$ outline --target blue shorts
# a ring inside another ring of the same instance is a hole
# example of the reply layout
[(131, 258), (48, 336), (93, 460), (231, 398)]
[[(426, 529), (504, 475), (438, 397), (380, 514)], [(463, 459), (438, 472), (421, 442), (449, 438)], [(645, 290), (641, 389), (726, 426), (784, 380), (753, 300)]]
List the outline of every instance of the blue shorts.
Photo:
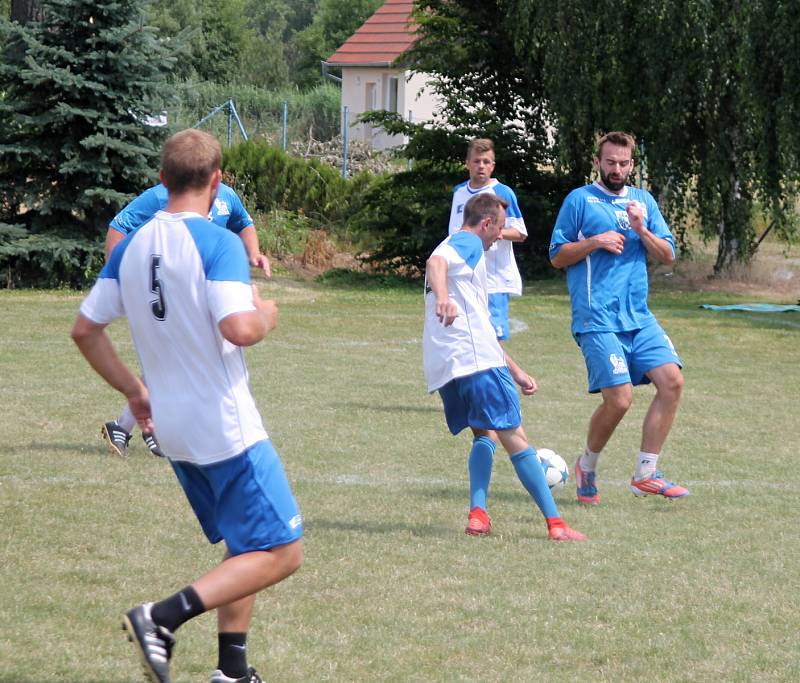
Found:
[(513, 429), (521, 424), (521, 411), (519, 397), (514, 382), (507, 367), (500, 367), (486, 370), (464, 377), (453, 379), (438, 390), (443, 402), (448, 427), (452, 434), (457, 434), (467, 427), (486, 430), (504, 430)]
[(596, 393), (605, 388), (629, 383), (635, 386), (650, 383), (646, 373), (655, 368), (672, 362), (682, 368), (682, 363), (671, 341), (657, 322), (641, 329), (629, 332), (593, 332), (576, 334), (576, 339), (583, 353), (588, 373), (589, 393)]
[(224, 540), (231, 555), (267, 550), (273, 547), (290, 543), (302, 537), (303, 525), (300, 513), (279, 458), (270, 441), (266, 440), (257, 443), (239, 455), (217, 463), (202, 465), (178, 461), (170, 461), (207, 538), (212, 544)]
[(488, 305), (491, 322), (498, 340), (507, 340), (510, 334), (509, 319), (509, 293), (492, 293), (488, 295)]

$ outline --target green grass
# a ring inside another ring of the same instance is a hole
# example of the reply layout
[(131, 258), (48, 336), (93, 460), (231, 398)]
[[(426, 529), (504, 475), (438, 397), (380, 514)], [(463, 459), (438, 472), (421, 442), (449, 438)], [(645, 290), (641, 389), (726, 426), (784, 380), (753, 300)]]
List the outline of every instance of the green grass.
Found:
[[(324, 286), (283, 279), (261, 287), (281, 305), (280, 329), (247, 353), (253, 390), (305, 516), (306, 563), (299, 573), (260, 596), (250, 637), (250, 661), (273, 682), (344, 681), (800, 681), (796, 597), (800, 591), (797, 456), (800, 319), (794, 314), (756, 315), (702, 311), (699, 303), (732, 303), (742, 298), (658, 289), (651, 304), (685, 360), (686, 394), (662, 461), (668, 475), (691, 488), (692, 497), (680, 502), (634, 498), (626, 489), (651, 388), (636, 389), (634, 405), (600, 461), (601, 507), (584, 510), (573, 501), (572, 487), (556, 496), (565, 519), (591, 537), (585, 545), (546, 542), (543, 520), (516, 480), (507, 457), (498, 455), (489, 499), (496, 535), (482, 540), (465, 536), (468, 436), (450, 437), (437, 398), (424, 393), (420, 353), (422, 295), (419, 289), (332, 278)], [(216, 563), (222, 551), (207, 545), (167, 464), (149, 456), (137, 434), (129, 460), (106, 457), (98, 426), (118, 413), (122, 400), (90, 371), (67, 336), (81, 297), (69, 292), (1, 292), (0, 297), (0, 507), (2, 514), (0, 573), (0, 682), (119, 683), (141, 680), (135, 655), (119, 629), (121, 613), (135, 603), (168, 595)], [(561, 281), (532, 285), (523, 298), (512, 302), (512, 317), (528, 325), (507, 344), (512, 355), (540, 381), (540, 393), (523, 403), (525, 428), (535, 445), (551, 447), (571, 462), (583, 444), (587, 420), (598, 399), (585, 393), (585, 368), (569, 333), (568, 302)], [(174, 682), (206, 681), (216, 664), (215, 619), (207, 614), (180, 629), (173, 667)], [(124, 322), (110, 328), (124, 357), (135, 358)]]

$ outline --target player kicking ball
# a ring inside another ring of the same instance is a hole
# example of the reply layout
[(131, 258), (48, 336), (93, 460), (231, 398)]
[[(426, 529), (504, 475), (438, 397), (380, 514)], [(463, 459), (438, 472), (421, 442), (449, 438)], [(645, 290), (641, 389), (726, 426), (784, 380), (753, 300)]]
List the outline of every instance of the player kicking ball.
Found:
[(487, 301), (486, 269), (484, 253), (499, 237), (506, 220), (504, 200), (491, 193), (480, 193), (464, 205), (462, 229), (445, 240), (435, 249), (427, 263), (425, 293), (425, 318), (423, 336), (423, 357), (425, 377), (429, 392), (438, 391), (442, 400), (448, 427), (454, 436), (469, 426), (475, 437), (471, 451), (481, 450), (479, 458), (470, 457), (470, 470), (474, 460), (484, 471), (481, 476), (470, 476), (470, 509), (466, 533), (477, 536), (490, 534), (492, 528), (486, 505), (492, 462), (483, 451), (488, 448), (494, 454), (494, 443), (488, 435), (493, 431), (509, 454), (518, 477), (546, 519), (549, 539), (557, 541), (581, 541), (587, 539), (583, 534), (570, 528), (561, 518), (534, 448), (530, 446), (521, 424), (521, 408), (515, 382), (526, 396), (537, 391), (537, 383), (516, 364), (500, 346), (490, 318)]
[[(249, 264), (240, 238), (206, 219), (220, 182), (220, 146), (212, 136), (192, 128), (172, 136), (162, 150), (161, 177), (169, 193), (167, 208), (119, 243), (81, 307), (71, 335), (90, 365), (113, 387), (126, 396), (130, 409), (143, 431), (155, 427), (173, 469), (209, 541), (226, 543), (223, 562), (172, 596), (132, 608), (124, 615), (124, 625), (140, 656), (147, 679), (155, 683), (170, 683), (170, 663), (178, 627), (209, 610), (217, 611), (219, 656), (210, 683), (258, 683), (263, 681), (247, 661), (246, 644), (256, 593), (290, 576), (302, 563), (303, 522), (278, 456), (270, 442), (248, 386), (242, 347), (256, 344), (278, 324), (275, 302), (262, 300), (250, 282)], [(121, 361), (104, 329), (112, 320), (126, 315), (148, 387)]]

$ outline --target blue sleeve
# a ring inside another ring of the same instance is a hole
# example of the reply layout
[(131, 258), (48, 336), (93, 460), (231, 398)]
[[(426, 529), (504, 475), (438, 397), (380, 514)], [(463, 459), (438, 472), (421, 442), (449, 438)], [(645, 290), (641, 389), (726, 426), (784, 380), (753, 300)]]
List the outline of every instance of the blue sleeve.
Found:
[(148, 189), (123, 208), (112, 220), (109, 227), (123, 234), (127, 234), (142, 225), (154, 216), (156, 212), (164, 208), (167, 203), (167, 190), (162, 184)]
[(233, 233), (201, 218), (190, 218), (185, 220), (186, 225), (192, 235), (203, 263), (203, 267), (207, 280), (242, 282), (246, 284), (250, 284), (250, 267), (242, 241)]
[(253, 220), (245, 208), (237, 193), (232, 189), (228, 187), (227, 200), (230, 206), (230, 217), (226, 226), (228, 230), (237, 234), (247, 227), (253, 224)]
[(471, 269), (474, 269), (484, 252), (482, 240), (474, 234), (466, 231), (462, 231), (453, 235), (447, 242), (465, 262)]
[(517, 198), (513, 190), (509, 187), (503, 184), (499, 184), (494, 188), (495, 194), (505, 201), (508, 205), (506, 212), (507, 218), (523, 218), (519, 207)]
[(580, 214), (578, 198), (574, 190), (567, 196), (562, 205), (556, 220), (549, 247), (549, 258), (552, 259), (559, 251), (562, 245), (564, 244), (578, 241)]

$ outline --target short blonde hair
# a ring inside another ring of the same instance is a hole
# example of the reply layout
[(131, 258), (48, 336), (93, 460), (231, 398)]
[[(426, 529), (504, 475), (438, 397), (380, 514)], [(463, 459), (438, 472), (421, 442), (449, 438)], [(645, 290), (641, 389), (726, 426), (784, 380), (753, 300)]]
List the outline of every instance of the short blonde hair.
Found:
[(202, 189), (209, 181), (213, 173), (220, 168), (221, 158), (221, 149), (218, 141), (208, 133), (195, 129), (188, 129), (172, 135), (164, 144), (161, 154), (161, 164), (162, 180), (169, 192), (179, 194), (192, 189)]
[(481, 138), (475, 138), (469, 143), (467, 155), (466, 159), (469, 160), (473, 153), (480, 154), (491, 152), (494, 157), (495, 151), (493, 142), (491, 139)]
[(508, 203), (498, 196), (490, 192), (483, 192), (473, 196), (467, 201), (463, 210), (463, 225), (469, 227), (477, 227), (485, 218), (489, 217), (496, 222), (502, 210), (507, 208)]

